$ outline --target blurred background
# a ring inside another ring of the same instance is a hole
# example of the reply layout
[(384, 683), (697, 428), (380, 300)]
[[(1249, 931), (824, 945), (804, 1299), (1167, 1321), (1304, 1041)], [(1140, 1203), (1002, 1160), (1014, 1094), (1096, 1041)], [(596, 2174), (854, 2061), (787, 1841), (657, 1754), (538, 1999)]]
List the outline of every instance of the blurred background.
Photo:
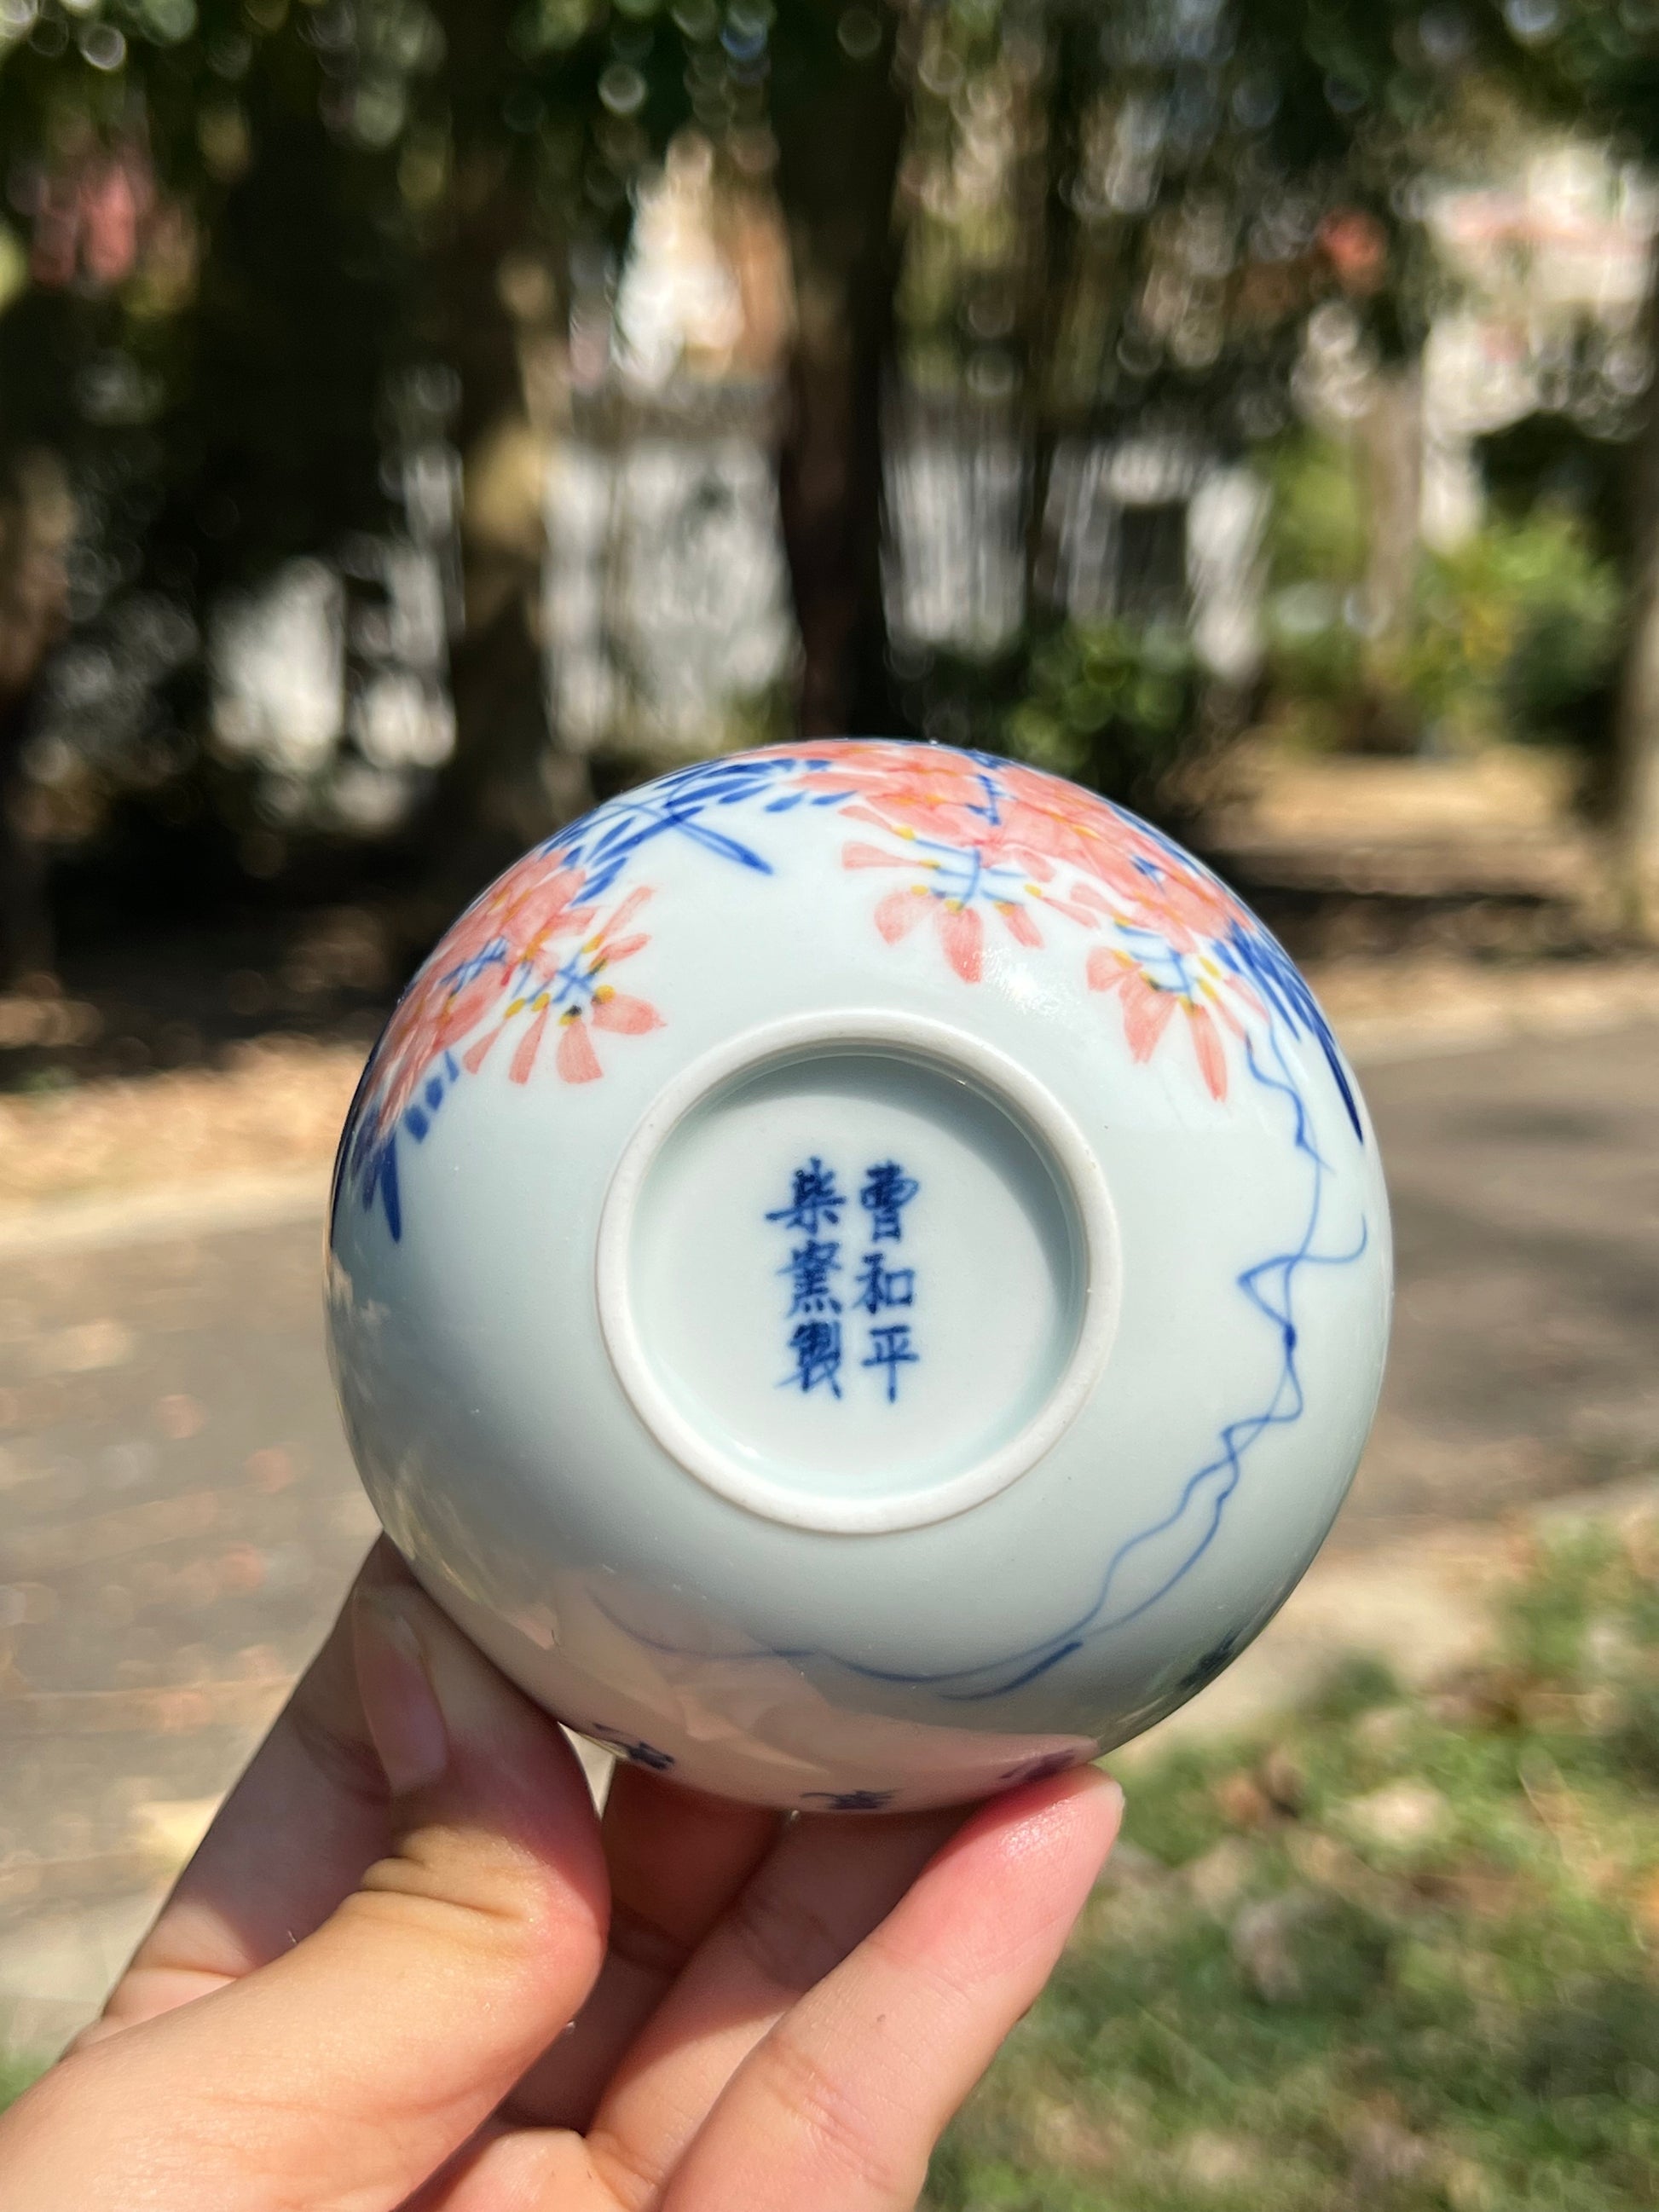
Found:
[(1395, 1358), (1378, 1431), (1332, 1548), (1261, 1647), (1130, 1761), (1132, 1837), (1066, 1970), (939, 2160), (933, 2196), (944, 2207), (1644, 2207), (1658, 2202), (1659, 1383), (1659, 7), (1628, 0), (0, 0), (0, 2094), (84, 2021), (331, 1613), (369, 1534), (320, 1363), (316, 1243), (328, 1157), (365, 1050), (404, 980), (459, 904), (526, 846), (629, 781), (695, 756), (794, 735), (902, 733), (999, 750), (1079, 778), (1166, 823), (1239, 884), (1304, 962), (1363, 1072), (1393, 1174), (1402, 1273)]

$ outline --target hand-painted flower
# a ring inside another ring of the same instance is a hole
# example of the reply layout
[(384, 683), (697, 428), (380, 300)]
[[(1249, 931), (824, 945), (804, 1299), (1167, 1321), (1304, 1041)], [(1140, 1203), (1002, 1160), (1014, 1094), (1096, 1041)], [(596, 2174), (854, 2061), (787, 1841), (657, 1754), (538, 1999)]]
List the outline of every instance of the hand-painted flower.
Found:
[[(647, 847), (666, 839), (763, 879), (775, 878), (791, 836), (784, 823), (827, 813), (859, 831), (839, 848), (843, 869), (888, 873), (872, 916), (882, 940), (896, 947), (927, 921), (946, 965), (963, 985), (979, 985), (994, 960), (1044, 948), (1048, 915), (1086, 934), (1082, 976), (1089, 990), (1115, 1000), (1133, 1059), (1149, 1062), (1173, 1027), (1185, 1030), (1201, 1082), (1218, 1101), (1228, 1095), (1230, 1036), (1251, 1054), (1261, 1036), (1281, 1029), (1316, 1041), (1357, 1134), (1362, 1126), (1334, 1041), (1306, 987), (1275, 941), (1219, 881), (1155, 829), (1095, 794), (1024, 764), (990, 756), (877, 739), (780, 746), (683, 769), (586, 817), (520, 861), (467, 910), (398, 1006), (368, 1070), (348, 1134), (347, 1171), (366, 1206), (380, 1191), (394, 1236), (399, 1233), (396, 1147), (399, 1129), (422, 1143), (449, 1089), (482, 1069), (507, 1030), (514, 1030), (507, 1079), (528, 1084), (552, 1033), (554, 1072), (564, 1085), (586, 1085), (602, 1075), (601, 1036), (642, 1036), (663, 1025), (656, 1006), (617, 988), (611, 973), (650, 941), (631, 926), (651, 890), (636, 886), (602, 920), (603, 908)], [(777, 846), (763, 830), (775, 817)]]
[(1085, 973), (1091, 989), (1119, 994), (1127, 1040), (1137, 1061), (1149, 1060), (1177, 1010), (1182, 1012), (1205, 1086), (1219, 1100), (1229, 1082), (1223, 1029), (1243, 1036), (1240, 1012), (1263, 1012), (1261, 997), (1244, 977), (1218, 963), (1210, 948), (1258, 925), (1221, 883), (1152, 829), (1094, 794), (1014, 762), (862, 740), (811, 748), (799, 781), (821, 799), (842, 798), (841, 817), (887, 832), (891, 846), (856, 840), (842, 848), (845, 868), (903, 870), (913, 880), (879, 899), (873, 919), (888, 944), (905, 939), (929, 914), (949, 965), (965, 983), (982, 980), (986, 941), (981, 908), (992, 907), (1015, 942), (1035, 950), (1044, 943), (1033, 908), (1046, 908), (1087, 930), (1110, 929), (1117, 943), (1091, 951)]
[(1184, 1017), (1200, 1073), (1211, 1095), (1219, 1102), (1227, 1096), (1228, 1075), (1222, 1025), (1237, 1036), (1243, 1036), (1243, 1025), (1222, 995), (1221, 984), (1206, 974), (1182, 988), (1157, 981), (1133, 956), (1121, 949), (1099, 946), (1091, 951), (1085, 968), (1091, 990), (1120, 994), (1125, 1038), (1134, 1060), (1147, 1063), (1178, 1010)]
[(582, 887), (581, 872), (532, 854), (515, 866), (462, 916), (436, 956), (418, 974), (396, 1009), (377, 1051), (368, 1098), (380, 1127), (390, 1130), (400, 1118), (434, 1061), (472, 1033), (498, 1006), (517, 977), (544, 964), (552, 939), (582, 930), (592, 919), (593, 908), (576, 904)]
[(542, 969), (534, 965), (503, 1012), (499, 1026), (467, 1052), (463, 1065), (477, 1073), (506, 1025), (523, 1012), (531, 1015), (529, 1026), (520, 1037), (509, 1067), (509, 1079), (520, 1085), (529, 1082), (550, 1022), (556, 1020), (559, 1031), (554, 1066), (562, 1081), (575, 1085), (597, 1079), (603, 1073), (589, 1030), (640, 1036), (663, 1025), (661, 1017), (648, 1001), (617, 991), (612, 984), (599, 980), (607, 969), (635, 955), (650, 941), (646, 933), (621, 933), (652, 893), (643, 887), (629, 894), (605, 924), (580, 945), (568, 959)]

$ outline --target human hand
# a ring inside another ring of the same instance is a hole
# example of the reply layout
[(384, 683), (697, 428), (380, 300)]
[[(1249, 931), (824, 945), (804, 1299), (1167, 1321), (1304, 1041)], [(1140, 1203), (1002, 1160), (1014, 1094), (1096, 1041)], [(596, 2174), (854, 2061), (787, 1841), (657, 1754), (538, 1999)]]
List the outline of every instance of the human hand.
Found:
[(558, 1729), (459, 1634), (382, 1544), (371, 1556), (339, 1622), (215, 1823), (94, 2027), (0, 2122), (0, 2212), (899, 2212), (915, 2200), (938, 2134), (1048, 1974), (1115, 1833), (1121, 1795), (1092, 1769), (1030, 1784), (970, 1814), (793, 1818), (720, 1802), (623, 1766), (599, 1822), (577, 1760)]

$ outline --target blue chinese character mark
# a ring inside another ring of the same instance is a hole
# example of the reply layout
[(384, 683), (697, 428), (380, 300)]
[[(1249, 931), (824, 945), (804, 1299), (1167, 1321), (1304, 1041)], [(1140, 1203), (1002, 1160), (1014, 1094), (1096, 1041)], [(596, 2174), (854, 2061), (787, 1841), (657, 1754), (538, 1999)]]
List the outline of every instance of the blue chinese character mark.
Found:
[(788, 1341), (796, 1363), (795, 1371), (786, 1378), (782, 1387), (797, 1386), (804, 1395), (825, 1383), (837, 1400), (842, 1395), (838, 1376), (842, 1357), (841, 1324), (836, 1321), (811, 1320), (799, 1323)]
[(826, 1168), (817, 1155), (793, 1172), (791, 1200), (786, 1206), (769, 1212), (766, 1218), (816, 1238), (824, 1225), (838, 1226), (845, 1197), (836, 1186), (834, 1170)]
[(910, 1329), (907, 1324), (877, 1327), (871, 1331), (872, 1353), (860, 1364), (866, 1368), (887, 1369), (885, 1395), (890, 1404), (897, 1396), (897, 1370), (902, 1364), (920, 1363), (920, 1355), (910, 1346)]
[(832, 1293), (829, 1278), (840, 1271), (839, 1243), (812, 1238), (793, 1250), (787, 1265), (777, 1272), (791, 1279), (792, 1294), (789, 1318), (801, 1313), (814, 1316), (841, 1312), (840, 1302)]
[[(790, 1284), (790, 1301), (785, 1318), (796, 1323), (788, 1340), (794, 1367), (780, 1384), (806, 1395), (821, 1388), (836, 1400), (842, 1399), (842, 1304), (833, 1281), (842, 1271), (841, 1242), (823, 1232), (838, 1227), (848, 1200), (838, 1184), (836, 1169), (816, 1154), (793, 1170), (788, 1203), (766, 1213), (766, 1220), (800, 1233), (779, 1274)], [(921, 1187), (896, 1160), (888, 1159), (869, 1166), (858, 1200), (869, 1218), (869, 1237), (873, 1243), (902, 1241), (902, 1212)], [(890, 1265), (879, 1249), (863, 1255), (853, 1304), (872, 1318), (890, 1310), (912, 1308), (915, 1301), (915, 1269)], [(883, 1376), (888, 1403), (897, 1401), (899, 1367), (921, 1363), (908, 1325), (889, 1323), (870, 1330), (868, 1355), (860, 1364)]]
[(919, 1194), (920, 1183), (906, 1173), (898, 1163), (891, 1159), (872, 1165), (866, 1171), (866, 1180), (860, 1194), (860, 1203), (871, 1215), (871, 1241), (902, 1241), (902, 1210)]
[(803, 1806), (815, 1805), (832, 1812), (872, 1812), (884, 1809), (897, 1794), (893, 1790), (854, 1790), (839, 1792), (817, 1791), (805, 1793), (801, 1801)]
[(915, 1301), (915, 1271), (910, 1268), (889, 1268), (879, 1251), (865, 1255), (854, 1304), (872, 1316), (886, 1308), (909, 1308)]
[(653, 1771), (665, 1772), (671, 1771), (676, 1764), (674, 1756), (645, 1741), (629, 1736), (626, 1732), (604, 1723), (592, 1723), (584, 1732), (615, 1752), (618, 1757)]

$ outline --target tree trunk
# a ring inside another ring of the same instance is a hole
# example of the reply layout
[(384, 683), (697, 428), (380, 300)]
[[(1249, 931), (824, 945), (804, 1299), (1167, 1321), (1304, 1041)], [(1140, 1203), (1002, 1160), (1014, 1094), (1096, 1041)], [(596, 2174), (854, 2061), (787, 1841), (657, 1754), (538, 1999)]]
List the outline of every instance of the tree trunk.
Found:
[[(1659, 404), (1650, 389), (1645, 416), (1634, 452), (1631, 481), (1632, 500), (1632, 562), (1626, 633), (1615, 714), (1615, 888), (1623, 921), (1649, 937), (1659, 936)], [(1647, 320), (1650, 360), (1659, 359), (1659, 266), (1650, 272)]]
[(48, 891), (48, 858), (32, 821), (24, 753), (40, 670), (65, 627), (68, 589), (65, 556), (74, 523), (73, 504), (62, 470), (54, 459), (39, 451), (17, 459), (0, 494), (0, 986), (49, 977), (55, 949)]
[(894, 190), (907, 108), (895, 75), (890, 40), (878, 57), (851, 62), (836, 46), (780, 73), (774, 108), (779, 148), (778, 186), (790, 237), (797, 298), (797, 331), (789, 377), (789, 410), (779, 465), (782, 526), (802, 646), (798, 720), (802, 736), (896, 733), (899, 728), (883, 599), (882, 398), (890, 360), (896, 259), (893, 232)]
[(1093, 364), (1086, 393), (1063, 357), (1063, 338), (1082, 269), (1083, 226), (1077, 213), (1077, 185), (1085, 115), (1099, 87), (1099, 28), (1092, 15), (1059, 13), (1049, 26), (1050, 46), (1039, 94), (1046, 112), (1036, 131), (1027, 118), (1024, 152), (1015, 185), (1032, 207), (1019, 276), (1022, 293), (1019, 321), (1025, 354), (1024, 401), (1030, 472), (1025, 526), (1026, 604), (1028, 629), (1064, 612), (1049, 509), (1055, 463), (1063, 434), (1079, 429), (1093, 407), (1099, 380), (1098, 362)]
[(550, 717), (542, 651), (540, 597), (545, 543), (544, 495), (550, 429), (526, 390), (527, 323), (550, 321), (558, 308), (558, 286), (531, 254), (532, 220), (519, 192), (504, 179), (479, 174), (461, 197), (465, 209), (436, 269), (435, 319), (441, 354), (459, 370), (461, 397), (454, 437), (462, 456), (463, 623), (451, 651), (451, 688), (456, 718), (456, 752), (442, 779), (430, 823), (434, 893), (449, 903), (471, 893), (525, 848), (592, 803), (586, 763), (561, 746)]
[(1403, 662), (1412, 635), (1420, 539), (1422, 451), (1421, 374), (1415, 362), (1377, 372), (1370, 405), (1358, 424), (1358, 436), (1369, 533), (1364, 598), (1366, 618), (1366, 684), (1358, 739), (1366, 750), (1403, 753), (1414, 750), (1420, 732), (1418, 714), (1405, 687)]
[(22, 768), (22, 748), (28, 729), (30, 698), (25, 695), (0, 701), (0, 989), (49, 977), (53, 970), (55, 947), (49, 896), (47, 854), (29, 822), (27, 781)]

